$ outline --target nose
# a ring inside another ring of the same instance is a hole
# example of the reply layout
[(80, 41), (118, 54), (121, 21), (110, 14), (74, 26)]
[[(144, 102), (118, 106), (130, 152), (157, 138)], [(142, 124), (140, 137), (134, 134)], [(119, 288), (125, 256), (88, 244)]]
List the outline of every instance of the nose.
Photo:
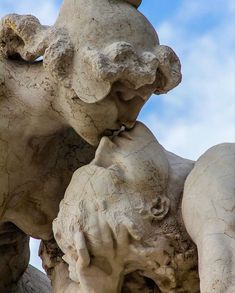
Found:
[(129, 93), (128, 95), (128, 91), (127, 88), (125, 92), (125, 90), (116, 92), (115, 99), (118, 111), (118, 123), (125, 126), (128, 130), (134, 127), (137, 117), (139, 113), (145, 102), (145, 100), (136, 94), (131, 97)]

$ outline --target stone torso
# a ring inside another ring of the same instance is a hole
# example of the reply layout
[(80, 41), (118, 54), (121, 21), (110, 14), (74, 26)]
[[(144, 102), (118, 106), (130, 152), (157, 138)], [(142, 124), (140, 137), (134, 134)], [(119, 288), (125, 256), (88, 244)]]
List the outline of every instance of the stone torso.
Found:
[[(48, 239), (52, 237), (51, 224), (57, 213), (60, 200), (61, 200), (74, 170), (90, 161), (93, 157), (94, 149), (82, 140), (72, 129), (63, 125), (58, 118), (58, 114), (53, 108), (53, 101), (55, 93), (52, 84), (44, 71), (41, 62), (30, 65), (21, 61), (0, 60), (0, 131), (0, 222), (12, 222), (27, 234), (37, 238)], [(48, 99), (48, 92), (51, 92), (51, 103)]]
[(1, 193), (1, 204), (0, 208), (1, 222), (12, 222), (27, 234), (36, 237), (49, 240), (52, 235), (51, 225), (52, 221), (57, 215), (59, 204), (63, 196), (65, 190), (71, 178), (73, 171), (85, 163), (89, 162), (93, 156), (93, 149), (81, 140), (70, 128), (59, 133), (53, 134), (45, 138), (33, 137), (26, 145), (24, 144), (20, 147), (19, 141), (9, 145), (6, 141), (1, 141), (0, 147), (5, 149), (1, 158), (1, 167), (0, 171), (1, 175), (0, 179), (2, 188)]

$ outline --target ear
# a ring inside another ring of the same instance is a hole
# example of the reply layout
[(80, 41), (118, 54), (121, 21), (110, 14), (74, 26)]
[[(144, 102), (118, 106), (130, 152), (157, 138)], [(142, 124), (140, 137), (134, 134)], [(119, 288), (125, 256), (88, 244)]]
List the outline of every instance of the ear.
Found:
[(170, 199), (167, 197), (163, 195), (158, 195), (155, 200), (154, 199), (153, 205), (151, 209), (151, 213), (154, 220), (159, 221), (160, 221), (165, 218), (168, 213), (169, 213), (170, 207)]
[(0, 50), (2, 55), (8, 58), (10, 57), (15, 58), (19, 56), (26, 61), (32, 62), (44, 53), (46, 46), (44, 40), (47, 33), (49, 27), (41, 25), (39, 21), (36, 17), (29, 15), (23, 15), (11, 14), (6, 16), (1, 20), (0, 27)]
[(139, 7), (142, 1), (143, 0), (127, 0), (125, 1), (129, 3), (137, 8)]

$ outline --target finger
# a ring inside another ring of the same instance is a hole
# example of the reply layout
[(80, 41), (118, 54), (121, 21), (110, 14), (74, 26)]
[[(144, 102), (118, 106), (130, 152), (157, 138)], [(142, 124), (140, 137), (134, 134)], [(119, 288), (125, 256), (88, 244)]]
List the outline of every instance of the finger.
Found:
[(143, 236), (143, 235), (140, 228), (138, 229), (137, 230), (136, 226), (130, 219), (127, 218), (123, 221), (123, 225), (126, 226), (129, 234), (132, 238), (138, 241), (140, 241)]
[(141, 246), (135, 246), (131, 244), (129, 247), (131, 253), (135, 254), (133, 255), (138, 255), (140, 257), (145, 257), (145, 258), (150, 256), (154, 254), (156, 252), (156, 248), (150, 247), (152, 248), (148, 248)]
[(86, 243), (86, 241), (84, 235), (82, 231), (77, 231), (74, 236), (75, 244), (76, 249), (78, 254), (78, 263), (82, 268), (85, 267), (89, 266), (90, 262), (90, 258)]
[(129, 241), (129, 232), (127, 228), (124, 224), (120, 224), (119, 227), (118, 231), (117, 232), (117, 243), (119, 247), (122, 247), (124, 243), (128, 243)]
[(89, 247), (93, 253), (94, 254), (97, 252), (95, 251), (102, 249), (103, 244), (102, 241), (102, 227), (100, 227), (99, 217), (97, 215), (96, 217), (92, 217), (92, 220), (91, 218), (88, 227), (87, 225), (86, 233), (87, 239), (89, 242)]
[(102, 239), (103, 247), (108, 250), (113, 250), (115, 246), (116, 240), (114, 236), (114, 234), (109, 224), (102, 218), (104, 217), (100, 217), (99, 221), (102, 228), (101, 231), (102, 235)]

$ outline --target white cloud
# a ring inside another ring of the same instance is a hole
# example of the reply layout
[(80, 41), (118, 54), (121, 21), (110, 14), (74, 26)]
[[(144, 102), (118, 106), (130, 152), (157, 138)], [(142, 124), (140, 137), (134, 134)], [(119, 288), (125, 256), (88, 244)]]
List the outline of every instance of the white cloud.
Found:
[[(189, 11), (185, 12), (185, 2), (182, 6), (182, 8), (176, 17), (165, 22), (158, 27), (160, 38), (164, 44), (170, 44), (179, 55), (182, 63), (183, 81), (179, 87), (167, 95), (159, 97), (153, 97), (155, 100), (154, 105), (157, 109), (160, 99), (164, 115), (155, 114), (156, 110), (152, 107), (153, 110), (143, 117), (143, 119), (163, 145), (168, 149), (184, 157), (195, 159), (210, 147), (221, 142), (235, 140), (235, 82), (234, 69), (235, 65), (234, 54), (234, 26), (232, 18), (227, 18), (217, 22), (213, 26), (209, 31), (205, 30), (199, 35), (191, 33), (181, 16), (183, 13), (188, 14), (187, 24), (196, 16), (192, 13), (197, 13), (200, 5), (203, 4), (204, 10), (209, 10), (210, 6), (207, 2), (198, 1), (197, 4), (187, 1), (187, 7), (191, 4)], [(223, 1), (225, 7), (230, 1)], [(221, 5), (217, 5), (217, 9), (221, 9)], [(215, 1), (215, 7), (218, 1)]]
[(181, 23), (184, 23), (191, 22), (196, 19), (201, 19), (202, 17), (207, 16), (210, 18), (214, 16), (218, 16), (217, 21), (219, 21), (222, 15), (233, 13), (234, 9), (234, 1), (232, 0), (206, 0), (208, 1), (202, 0), (192, 1), (186, 0), (182, 0), (182, 3), (179, 11), (177, 15), (176, 16)]
[(22, 0), (18, 1), (12, 0), (4, 0), (0, 2), (0, 18), (7, 14), (11, 13), (26, 14), (31, 14), (39, 18), (42, 24), (49, 25), (53, 24), (57, 17), (58, 13), (58, 7), (56, 3), (56, 0), (41, 0), (37, 1), (37, 4), (35, 4), (35, 1), (29, 0)]
[(233, 0), (229, 0), (228, 3), (229, 9), (231, 13), (234, 13), (235, 11), (235, 1)]

